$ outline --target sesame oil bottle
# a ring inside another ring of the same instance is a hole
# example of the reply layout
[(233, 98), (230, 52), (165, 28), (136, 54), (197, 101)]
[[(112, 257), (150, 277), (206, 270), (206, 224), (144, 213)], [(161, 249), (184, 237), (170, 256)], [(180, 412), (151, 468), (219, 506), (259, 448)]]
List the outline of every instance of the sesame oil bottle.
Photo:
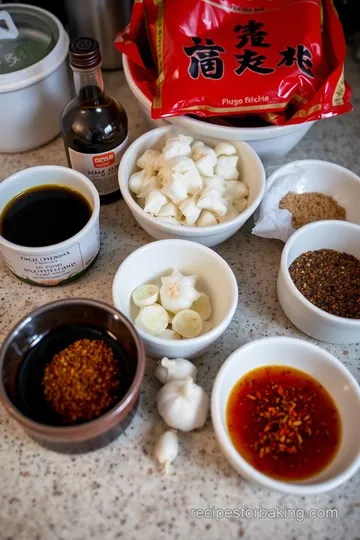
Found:
[(61, 129), (69, 167), (83, 173), (93, 182), (99, 193), (101, 203), (109, 203), (119, 199), (120, 195), (118, 180), (118, 167), (122, 156), (128, 145), (128, 120), (125, 110), (116, 100), (105, 93), (101, 68), (101, 55), (98, 42), (91, 38), (79, 38), (71, 42), (69, 50), (70, 65), (73, 71), (76, 96), (65, 108), (61, 117)]

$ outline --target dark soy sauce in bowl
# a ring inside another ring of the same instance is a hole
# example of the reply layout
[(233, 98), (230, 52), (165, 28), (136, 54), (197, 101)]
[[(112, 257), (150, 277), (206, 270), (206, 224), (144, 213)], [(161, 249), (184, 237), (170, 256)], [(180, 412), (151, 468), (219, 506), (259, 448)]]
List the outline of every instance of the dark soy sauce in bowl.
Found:
[(42, 185), (24, 191), (11, 200), (5, 207), (0, 217), (0, 234), (5, 240), (21, 246), (30, 247), (44, 247), (60, 243), (72, 237), (82, 230), (89, 220), (92, 214), (92, 209), (90, 204), (84, 196), (76, 190), (66, 186), (58, 185)]

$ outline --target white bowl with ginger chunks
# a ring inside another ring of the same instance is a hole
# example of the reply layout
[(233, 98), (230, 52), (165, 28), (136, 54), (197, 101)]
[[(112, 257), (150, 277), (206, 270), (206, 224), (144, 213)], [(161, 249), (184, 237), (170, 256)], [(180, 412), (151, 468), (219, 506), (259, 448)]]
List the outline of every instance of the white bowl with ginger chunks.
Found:
[[(230, 143), (214, 138), (202, 138), (173, 126), (165, 126), (147, 132), (132, 143), (123, 156), (119, 169), (119, 183), (121, 192), (125, 201), (139, 225), (149, 234), (157, 240), (174, 238), (194, 241), (210, 247), (225, 241), (237, 232), (253, 214), (259, 205), (264, 193), (266, 176), (263, 165), (254, 150), (246, 142), (234, 141)], [(214, 150), (221, 142), (220, 152), (231, 152), (232, 155), (220, 154), (216, 155)], [(145, 152), (149, 150), (156, 151), (147, 164)], [(179, 144), (166, 144), (169, 139), (178, 139)], [(180, 156), (182, 143), (187, 149)], [(148, 197), (151, 192), (156, 193)]]

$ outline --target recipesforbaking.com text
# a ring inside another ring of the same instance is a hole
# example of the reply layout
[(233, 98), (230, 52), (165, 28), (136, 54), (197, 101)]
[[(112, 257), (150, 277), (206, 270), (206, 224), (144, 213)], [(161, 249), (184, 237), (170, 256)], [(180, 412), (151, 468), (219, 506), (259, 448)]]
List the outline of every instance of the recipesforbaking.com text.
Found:
[(238, 508), (217, 508), (214, 504), (210, 507), (206, 508), (191, 508), (189, 513), (191, 519), (214, 519), (218, 521), (222, 519), (294, 519), (300, 522), (306, 519), (338, 519), (338, 510), (334, 508), (313, 508), (306, 510), (299, 508), (292, 508), (285, 505), (272, 508), (266, 508), (260, 505), (259, 507), (253, 508), (243, 505)]

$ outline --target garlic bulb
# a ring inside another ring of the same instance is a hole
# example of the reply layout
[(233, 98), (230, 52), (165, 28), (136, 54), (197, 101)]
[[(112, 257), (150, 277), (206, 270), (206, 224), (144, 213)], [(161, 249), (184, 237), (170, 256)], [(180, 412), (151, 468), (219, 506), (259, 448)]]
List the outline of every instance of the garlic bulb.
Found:
[(156, 376), (163, 385), (170, 381), (177, 380), (182, 380), (187, 378), (185, 377), (191, 377), (195, 382), (197, 375), (198, 369), (188, 360), (181, 358), (170, 360), (165, 356), (159, 363), (156, 369), (155, 374)]
[(167, 383), (161, 388), (157, 396), (157, 403), (158, 411), (167, 425), (173, 428), (186, 432), (201, 427), (205, 424), (209, 410), (209, 398), (203, 389), (195, 383), (190, 376), (183, 380), (174, 380)]
[(157, 441), (155, 447), (155, 456), (159, 463), (163, 465), (165, 474), (169, 474), (169, 467), (170, 465), (178, 455), (178, 438), (176, 432), (173, 430), (169, 430), (164, 432)]
[(199, 293), (195, 290), (196, 277), (195, 275), (189, 276), (184, 276), (181, 272), (174, 270), (171, 276), (161, 278), (162, 285), (160, 291), (161, 305), (168, 311), (170, 311), (175, 314), (182, 310), (190, 308), (193, 302), (199, 297)]

